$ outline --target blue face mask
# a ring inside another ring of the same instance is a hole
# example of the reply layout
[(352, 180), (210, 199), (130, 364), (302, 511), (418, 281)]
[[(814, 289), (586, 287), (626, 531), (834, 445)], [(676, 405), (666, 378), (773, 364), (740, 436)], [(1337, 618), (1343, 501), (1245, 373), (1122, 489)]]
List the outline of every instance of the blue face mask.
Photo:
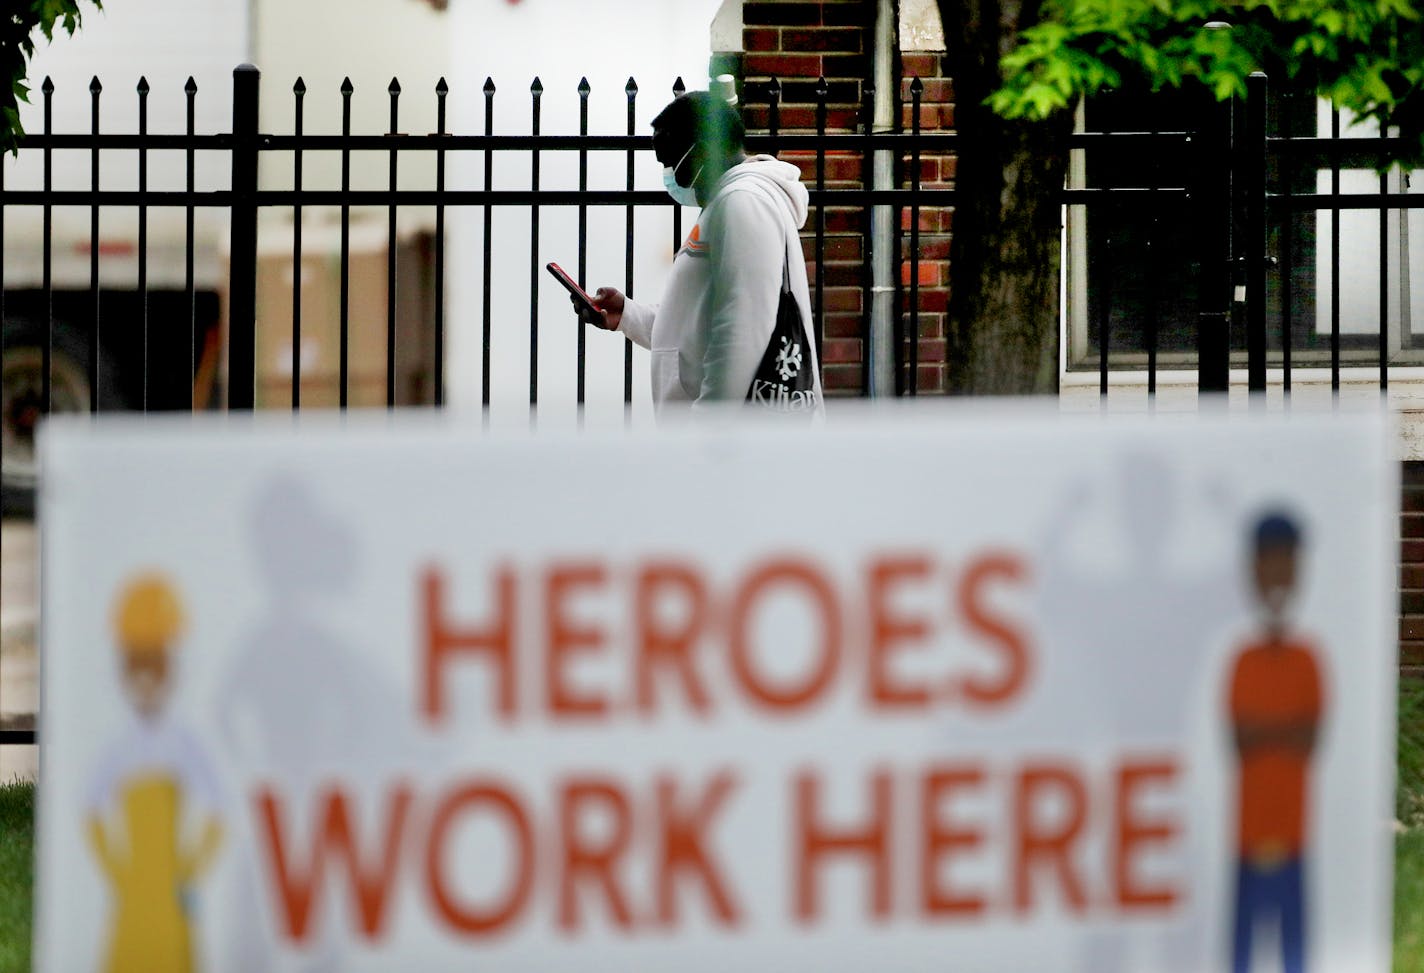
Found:
[[(691, 153), (693, 147), (691, 145), (675, 166), (663, 168), (663, 179), (666, 190), (673, 200), (680, 205), (694, 207), (698, 205), (695, 189), (691, 186), (684, 187), (676, 182), (676, 171)], [(702, 170), (701, 166), (689, 181), (694, 185)]]

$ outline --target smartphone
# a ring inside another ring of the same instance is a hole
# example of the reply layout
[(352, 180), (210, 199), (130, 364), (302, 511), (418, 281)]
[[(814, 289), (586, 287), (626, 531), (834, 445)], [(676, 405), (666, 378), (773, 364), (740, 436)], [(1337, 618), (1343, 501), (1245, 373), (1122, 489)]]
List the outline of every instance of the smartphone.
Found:
[(582, 310), (597, 320), (602, 320), (601, 311), (595, 304), (590, 296), (555, 262), (549, 262), (546, 266), (547, 270), (568, 290)]

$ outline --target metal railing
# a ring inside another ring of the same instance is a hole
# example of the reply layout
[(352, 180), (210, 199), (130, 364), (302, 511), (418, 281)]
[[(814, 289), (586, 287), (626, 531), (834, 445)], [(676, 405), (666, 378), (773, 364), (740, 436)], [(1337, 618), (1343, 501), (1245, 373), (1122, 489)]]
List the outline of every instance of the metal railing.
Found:
[[(682, 212), (664, 192), (635, 189), (635, 166), (651, 154), (651, 136), (637, 134), (639, 87), (631, 77), (624, 89), (626, 128), (621, 134), (589, 134), (589, 84), (578, 85), (579, 129), (576, 135), (543, 132), (540, 107), (551, 95), (536, 78), (528, 90), (529, 135), (495, 135), (496, 85), (483, 85), (483, 131), (477, 135), (448, 132), (445, 81), (436, 86), (437, 127), (428, 136), (400, 133), (400, 83), (389, 85), (389, 128), (383, 135), (351, 132), (352, 85), (343, 83), (340, 134), (309, 133), (303, 124), (304, 85), (299, 79), (291, 90), (294, 124), (291, 134), (264, 133), (259, 126), (260, 74), (246, 64), (234, 71), (231, 131), (211, 135), (194, 132), (196, 84), (186, 85), (186, 130), (178, 135), (148, 131), (146, 84), (140, 83), (138, 132), (101, 132), (99, 79), (90, 84), (92, 130), (83, 134), (54, 132), (51, 117), (53, 84), (42, 84), (44, 125), (20, 145), (20, 155), (39, 155), (44, 169), (41, 189), (5, 189), (6, 159), (0, 166), (0, 248), (4, 244), (7, 210), (34, 206), (42, 211), (40, 288), (49, 326), (42, 350), (38, 412), (51, 410), (54, 339), (53, 209), (60, 206), (89, 208), (88, 410), (101, 412), (100, 375), (105, 353), (101, 289), (102, 213), (110, 207), (133, 207), (138, 214), (137, 276), (143, 395), (136, 408), (149, 409), (150, 369), (148, 214), (154, 207), (182, 211), (187, 238), (182, 297), (188, 318), (188, 409), (199, 404), (190, 386), (199, 359), (194, 254), (195, 211), (211, 209), (228, 212), (226, 374), (227, 408), (246, 411), (256, 406), (258, 318), (258, 228), (261, 209), (292, 211), (291, 409), (302, 409), (302, 208), (322, 206), (340, 210), (338, 408), (350, 404), (350, 287), (352, 206), (386, 209), (385, 403), (395, 407), (398, 321), (397, 216), (401, 207), (433, 207), (433, 405), (447, 402), (445, 265), (448, 207), (475, 208), (482, 221), (480, 331), (482, 405), (489, 408), (492, 370), (494, 210), (511, 207), (529, 210), (529, 405), (537, 408), (540, 397), (540, 213), (570, 207), (577, 215), (577, 279), (585, 284), (589, 261), (589, 207), (624, 208), (624, 291), (635, 292), (636, 211), (650, 207), (669, 212), (673, 250), (683, 241)], [(1189, 206), (1198, 226), (1190, 255), (1199, 261), (1198, 387), (1205, 392), (1228, 388), (1232, 321), (1245, 321), (1251, 390), (1265, 389), (1268, 342), (1266, 322), (1268, 222), (1298, 209), (1378, 209), (1380, 213), (1424, 206), (1422, 197), (1382, 191), (1367, 198), (1338, 191), (1338, 170), (1364, 156), (1371, 165), (1402, 148), (1395, 139), (1357, 140), (1267, 138), (1264, 117), (1265, 79), (1253, 77), (1242, 126), (1226, 116), (1215, 130), (1077, 134), (1070, 146), (1092, 153), (1137, 154), (1148, 163), (1167, 154), (1189, 154), (1195, 175), (1192, 185), (1066, 189), (1064, 204), (1089, 207), (1129, 203), (1152, 216), (1154, 253), (1162, 249), (1161, 215)], [(902, 131), (874, 132), (869, 124), (875, 90), (863, 84), (860, 131), (827, 131), (828, 85), (818, 83), (814, 131), (786, 131), (780, 125), (781, 85), (774, 79), (743, 96), (768, 108), (768, 130), (747, 136), (750, 150), (798, 154), (815, 166), (809, 192), (814, 216), (806, 234), (814, 254), (813, 333), (819, 348), (824, 340), (828, 209), (861, 210), (860, 264), (861, 393), (870, 386), (872, 246), (870, 208), (885, 205), (910, 216), (907, 228), (895, 232), (894, 314), (897, 391), (917, 395), (921, 317), (919, 212), (923, 207), (953, 207), (956, 190), (920, 186), (920, 159), (927, 154), (953, 154), (958, 135), (921, 129), (921, 85), (909, 85), (910, 123)], [(1333, 193), (1297, 194), (1266, 176), (1284, 160), (1320, 160), (1337, 175)], [(138, 153), (138, 188), (134, 190), (101, 189), (101, 156), (114, 152)], [(51, 178), (55, 152), (89, 152), (89, 187), (56, 189)], [(183, 153), (185, 187), (154, 189), (147, 184), (149, 153)], [(577, 189), (550, 189), (540, 181), (544, 153), (575, 153), (578, 161)], [(590, 153), (622, 154), (627, 173), (622, 189), (589, 188)], [(351, 155), (373, 152), (387, 154), (386, 188), (353, 189)], [(226, 155), (231, 178), (226, 189), (195, 189), (197, 153)], [(340, 154), (339, 187), (311, 186), (304, 172), (304, 157), (313, 152)], [(527, 156), (528, 188), (495, 189), (492, 175), (496, 156)], [(262, 189), (258, 178), (260, 162), (276, 152), (291, 156), (292, 188)], [(434, 187), (400, 188), (401, 159), (434, 155)], [(483, 163), (481, 185), (449, 185), (446, 164), (454, 153)], [(828, 153), (860, 159), (858, 185), (827, 186)], [(1158, 368), (1156, 299), (1144, 319), (1149, 395), (1155, 395)], [(1100, 302), (1099, 393), (1108, 395), (1110, 293)], [(874, 153), (889, 150), (897, 161), (896, 188), (870, 188)], [(578, 330), (575, 400), (585, 403), (587, 382), (585, 334)], [(1290, 297), (1286, 273), (1283, 347), (1286, 391), (1291, 381)], [(634, 363), (631, 345), (624, 343), (622, 389), (625, 408), (633, 399)], [(1342, 346), (1337, 328), (1330, 347), (1333, 382), (1338, 390)], [(34, 742), (33, 729), (0, 730), (0, 742)], [(1382, 322), (1379, 353), (1380, 387), (1387, 387), (1388, 351)], [(6, 286), (0, 265), (0, 319), (5, 317)], [(1245, 302), (1234, 301), (1236, 286), (1244, 286)], [(1387, 269), (1381, 266), (1382, 311)]]

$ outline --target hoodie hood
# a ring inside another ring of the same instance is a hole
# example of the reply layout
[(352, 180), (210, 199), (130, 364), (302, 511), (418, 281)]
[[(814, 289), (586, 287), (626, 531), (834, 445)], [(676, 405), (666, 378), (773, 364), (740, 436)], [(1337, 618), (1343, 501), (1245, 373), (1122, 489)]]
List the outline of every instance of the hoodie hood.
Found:
[(808, 215), (809, 193), (801, 181), (801, 172), (797, 166), (768, 155), (756, 155), (733, 167), (724, 174), (713, 194), (714, 198), (733, 185), (754, 179), (774, 197), (783, 203), (796, 229), (804, 226)]

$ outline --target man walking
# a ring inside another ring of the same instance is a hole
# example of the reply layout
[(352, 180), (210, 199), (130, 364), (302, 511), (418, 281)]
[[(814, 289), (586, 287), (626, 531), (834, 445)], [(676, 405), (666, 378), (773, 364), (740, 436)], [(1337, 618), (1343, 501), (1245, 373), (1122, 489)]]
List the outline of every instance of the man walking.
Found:
[[(593, 295), (601, 316), (585, 315), (584, 320), (609, 330), (617, 330), (652, 353), (652, 395), (659, 416), (679, 407), (699, 408), (711, 403), (746, 400), (776, 325), (783, 289), (788, 289), (803, 322), (811, 321), (806, 269), (798, 231), (807, 218), (808, 195), (796, 167), (767, 155), (749, 156), (744, 152), (744, 126), (736, 110), (711, 92), (697, 91), (677, 97), (653, 121), (653, 146), (669, 193), (680, 205), (703, 207), (698, 221), (678, 252), (659, 305), (644, 305), (607, 286)], [(783, 349), (782, 371), (810, 369), (814, 383), (784, 411), (823, 412), (817, 353), (812, 342), (801, 340), (800, 346)]]

